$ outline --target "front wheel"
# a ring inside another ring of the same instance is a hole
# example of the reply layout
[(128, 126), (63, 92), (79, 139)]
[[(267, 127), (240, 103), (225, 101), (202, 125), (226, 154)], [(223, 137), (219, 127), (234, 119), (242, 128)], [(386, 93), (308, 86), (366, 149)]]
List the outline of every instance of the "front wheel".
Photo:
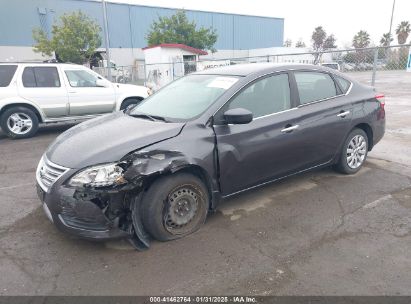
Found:
[(366, 133), (361, 129), (357, 129), (352, 130), (345, 141), (342, 149), (339, 161), (336, 166), (337, 170), (345, 174), (354, 174), (360, 170), (364, 163), (366, 159), (368, 151), (368, 137)]
[(209, 197), (207, 189), (202, 181), (196, 176), (186, 173), (179, 173), (162, 177), (154, 182), (143, 196), (142, 207), (142, 218), (144, 226), (152, 237), (160, 241), (167, 241), (183, 237), (198, 230), (205, 221), (207, 215), (209, 203)]
[(6, 110), (0, 117), (0, 125), (3, 131), (11, 138), (16, 138), (14, 139), (31, 137), (38, 131), (39, 121), (37, 115), (30, 109), (25, 107), (17, 106)]

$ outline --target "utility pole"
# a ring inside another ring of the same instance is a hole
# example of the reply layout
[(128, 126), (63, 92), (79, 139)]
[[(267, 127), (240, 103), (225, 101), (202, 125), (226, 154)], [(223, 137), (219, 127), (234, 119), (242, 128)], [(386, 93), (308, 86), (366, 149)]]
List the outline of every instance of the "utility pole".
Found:
[(106, 5), (105, 0), (102, 0), (103, 16), (104, 29), (105, 45), (106, 51), (107, 71), (107, 76), (109, 81), (112, 81), (111, 73), (111, 69), (110, 50), (109, 40), (108, 23), (107, 16)]
[(396, 0), (393, 0), (392, 12), (391, 16), (390, 27), (389, 31), (390, 37), (389, 42), (388, 40), (388, 44), (389, 46), (391, 42), (390, 39), (392, 38), (391, 34), (392, 30), (393, 17), (394, 13), (395, 3)]

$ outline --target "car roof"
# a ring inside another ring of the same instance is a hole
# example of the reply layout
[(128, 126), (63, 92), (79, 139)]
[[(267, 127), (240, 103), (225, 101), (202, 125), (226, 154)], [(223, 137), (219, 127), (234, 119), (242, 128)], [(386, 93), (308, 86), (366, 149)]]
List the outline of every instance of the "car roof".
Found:
[(85, 67), (82, 65), (71, 63), (62, 63), (44, 62), (37, 62), (33, 61), (31, 62), (0, 62), (0, 65), (11, 65), (30, 66), (54, 66), (71, 67)]
[(247, 64), (237, 64), (223, 67), (219, 67), (205, 70), (200, 72), (192, 73), (195, 74), (223, 75), (240, 76), (247, 76), (253, 74), (267, 73), (279, 71), (308, 69), (309, 70), (318, 70), (330, 72), (331, 70), (325, 67), (318, 65), (305, 64), (269, 63), (249, 63)]

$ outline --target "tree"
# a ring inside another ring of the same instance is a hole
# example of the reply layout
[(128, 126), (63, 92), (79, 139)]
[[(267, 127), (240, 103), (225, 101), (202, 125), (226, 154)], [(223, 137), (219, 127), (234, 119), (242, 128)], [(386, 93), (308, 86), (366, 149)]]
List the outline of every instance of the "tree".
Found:
[[(411, 31), (411, 27), (409, 22), (407, 21), (402, 21), (398, 26), (396, 30), (397, 37), (398, 41), (398, 43), (402, 45), (405, 44)], [(398, 57), (399, 55), (398, 62), (399, 66), (405, 66), (408, 60), (409, 47), (407, 47), (401, 46), (399, 50)]]
[(202, 27), (197, 30), (195, 21), (190, 22), (188, 19), (184, 10), (179, 10), (177, 13), (169, 17), (161, 17), (152, 23), (149, 32), (145, 35), (149, 46), (151, 46), (163, 43), (178, 43), (187, 45), (198, 49), (216, 51), (214, 45), (217, 40), (217, 36), (216, 31), (212, 28), (206, 28)]
[(291, 47), (292, 45), (292, 40), (290, 39), (286, 39), (283, 46), (286, 47)]
[(361, 64), (362, 63), (368, 63), (372, 60), (373, 56), (373, 54), (372, 50), (363, 50), (363, 48), (365, 48), (369, 46), (371, 42), (369, 34), (365, 31), (364, 30), (360, 30), (353, 38), (352, 43), (353, 47), (356, 49), (355, 53), (353, 55), (355, 59), (355, 62), (357, 66)]
[(320, 61), (322, 54), (321, 52), (324, 51), (328, 49), (336, 48), (335, 44), (336, 40), (334, 36), (332, 34), (328, 36), (322, 26), (317, 26), (319, 27), (316, 27), (312, 35), (312, 42), (313, 42), (312, 46), (313, 50), (316, 54), (315, 55), (314, 64), (316, 64)]
[(81, 64), (88, 62), (97, 49), (101, 44), (101, 39), (100, 35), (101, 29), (97, 22), (91, 19), (86, 15), (80, 11), (69, 14), (66, 14), (60, 17), (60, 22), (53, 25), (51, 33), (53, 37), (49, 38), (46, 32), (39, 28), (33, 29), (33, 37), (36, 42), (34, 46), (34, 51), (50, 56), (54, 52), (62, 62), (71, 62)]
[[(383, 34), (381, 39), (380, 40), (380, 46), (385, 47), (389, 47), (391, 43), (394, 39), (392, 37), (391, 33), (386, 33), (384, 34)], [(386, 48), (378, 48), (378, 59), (384, 59), (387, 57), (387, 53), (391, 52), (390, 51), (390, 49)]]
[(330, 49), (335, 48), (337, 47), (335, 43), (336, 41), (336, 40), (333, 34), (329, 35), (326, 39), (324, 43), (324, 49)]
[(298, 48), (305, 48), (306, 46), (306, 45), (302, 39), (301, 39), (298, 41), (297, 42), (295, 46)]
[(411, 31), (411, 27), (409, 22), (407, 21), (402, 21), (398, 26), (396, 30), (397, 37), (399, 45), (400, 44), (405, 44)]
[(368, 33), (366, 31), (360, 30), (353, 38), (352, 44), (354, 48), (358, 49), (359, 48), (365, 48), (369, 46), (371, 41), (370, 42), (370, 37)]
[(390, 45), (390, 44), (393, 40), (391, 33), (384, 33), (380, 41), (380, 45), (386, 47)]

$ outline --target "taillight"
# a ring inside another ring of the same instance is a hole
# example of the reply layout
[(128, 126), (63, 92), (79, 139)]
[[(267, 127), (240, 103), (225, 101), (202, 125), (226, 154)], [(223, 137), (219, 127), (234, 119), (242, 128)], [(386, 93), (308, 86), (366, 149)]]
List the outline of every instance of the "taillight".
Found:
[(385, 95), (383, 94), (376, 94), (375, 97), (375, 99), (377, 99), (380, 105), (380, 108), (377, 115), (378, 117), (378, 119), (384, 119), (385, 117)]
[(380, 105), (380, 106), (383, 110), (385, 106), (385, 95), (383, 94), (378, 94), (375, 96), (375, 100), (376, 99), (379, 101)]

